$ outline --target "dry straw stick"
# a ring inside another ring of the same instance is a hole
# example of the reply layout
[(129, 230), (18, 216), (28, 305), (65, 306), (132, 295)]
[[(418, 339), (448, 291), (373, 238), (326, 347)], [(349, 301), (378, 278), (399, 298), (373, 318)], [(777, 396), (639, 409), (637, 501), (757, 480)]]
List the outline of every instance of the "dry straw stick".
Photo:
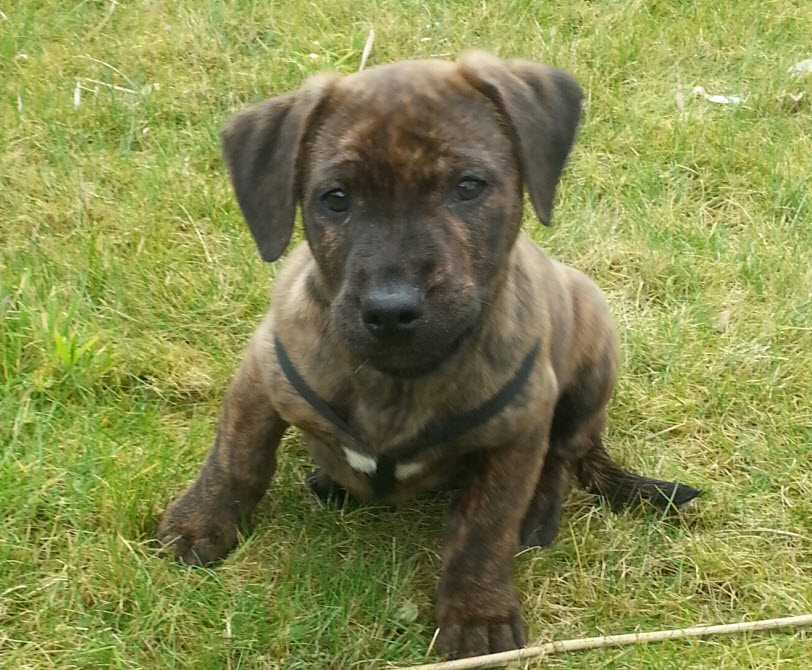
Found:
[(368, 37), (363, 50), (360, 64), (359, 68), (359, 72), (363, 70), (365, 67), (367, 60), (372, 48), (375, 36), (374, 29), (370, 29)]
[(668, 640), (696, 638), (711, 636), (738, 634), (748, 632), (773, 630), (782, 628), (812, 626), (812, 614), (799, 616), (719, 625), (704, 625), (681, 629), (596, 637), (554, 642), (538, 646), (457, 660), (400, 668), (395, 670), (470, 670), (502, 665), (510, 662), (539, 658), (556, 653), (601, 648), (619, 647), (645, 643), (655, 643)]

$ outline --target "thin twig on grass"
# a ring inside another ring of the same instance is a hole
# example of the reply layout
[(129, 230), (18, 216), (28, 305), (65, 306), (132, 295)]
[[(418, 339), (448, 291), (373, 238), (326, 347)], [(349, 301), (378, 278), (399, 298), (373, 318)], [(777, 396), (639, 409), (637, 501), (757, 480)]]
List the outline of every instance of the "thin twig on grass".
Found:
[(748, 632), (765, 631), (791, 627), (802, 627), (812, 625), (812, 614), (798, 616), (718, 625), (702, 625), (688, 628), (629, 634), (604, 636), (552, 642), (538, 646), (450, 661), (398, 668), (394, 670), (473, 670), (507, 664), (511, 662), (544, 657), (555, 653), (663, 642), (669, 640), (697, 638), (711, 636), (740, 634)]
[(88, 40), (96, 36), (106, 25), (109, 21), (115, 9), (118, 4), (117, 0), (111, 0), (107, 13), (97, 26), (88, 33), (85, 39)]

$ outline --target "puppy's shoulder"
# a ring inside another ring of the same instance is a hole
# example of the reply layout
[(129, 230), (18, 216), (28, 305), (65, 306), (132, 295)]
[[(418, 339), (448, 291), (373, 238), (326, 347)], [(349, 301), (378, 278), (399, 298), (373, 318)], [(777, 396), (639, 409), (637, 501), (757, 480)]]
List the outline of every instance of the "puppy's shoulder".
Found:
[(315, 262), (306, 244), (301, 244), (288, 255), (274, 282), (270, 310), (256, 332), (249, 349), (257, 359), (267, 385), (280, 413), (285, 409), (289, 415), (285, 418), (293, 423), (301, 410), (306, 414), (311, 410), (290, 390), (280, 364), (275, 342), (279, 341), (298, 372), (321, 397), (332, 398), (340, 394), (346, 381), (345, 371), (351, 368), (345, 348), (341, 346), (329, 325), (329, 304), (323, 296), (317, 282), (317, 270)]
[(548, 309), (556, 313), (571, 310), (573, 301), (587, 301), (591, 307), (601, 310), (607, 309), (604, 294), (591, 278), (579, 270), (550, 257), (528, 236), (523, 234), (517, 242), (517, 249), (520, 255), (519, 263), (528, 276), (534, 292), (538, 296), (543, 296), (546, 300)]
[(562, 307), (560, 303), (566, 292), (565, 266), (546, 255), (539, 245), (523, 232), (517, 240), (514, 250), (513, 275), (513, 282), (515, 287), (530, 294), (537, 310), (544, 312), (559, 311)]
[(306, 348), (308, 338), (317, 337), (324, 330), (324, 326), (329, 314), (329, 304), (321, 295), (316, 280), (316, 264), (306, 244), (300, 244), (284, 260), (274, 281), (269, 310), (257, 334), (263, 340), (272, 341), (276, 335), (284, 342), (287, 348), (297, 349)]

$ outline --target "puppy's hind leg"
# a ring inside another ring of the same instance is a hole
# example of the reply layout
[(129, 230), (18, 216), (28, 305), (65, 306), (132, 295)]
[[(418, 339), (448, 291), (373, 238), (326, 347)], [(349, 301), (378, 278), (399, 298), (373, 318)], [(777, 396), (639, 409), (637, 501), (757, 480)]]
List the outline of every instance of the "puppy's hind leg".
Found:
[(555, 538), (559, 527), (563, 500), (568, 491), (574, 473), (584, 488), (607, 499), (614, 511), (644, 501), (658, 508), (665, 508), (671, 505), (679, 507), (697, 497), (701, 492), (697, 489), (680, 483), (659, 480), (638, 475), (625, 470), (615, 463), (605, 449), (601, 436), (603, 417), (602, 412), (590, 422), (587, 430), (555, 439), (551, 444), (533, 497), (525, 514), (521, 529), (520, 540), (522, 546), (548, 546)]
[(317, 467), (306, 477), (305, 482), (308, 487), (316, 497), (326, 504), (331, 502), (342, 504), (347, 498), (348, 494), (347, 490), (334, 480), (321, 469)]
[(605, 408), (613, 376), (609, 374), (600, 375), (588, 369), (576, 383), (562, 393), (557, 402), (551, 429), (549, 450), (545, 457), (541, 474), (537, 483), (535, 493), (525, 514), (520, 533), (520, 543), (524, 546), (546, 546), (552, 543), (558, 531), (563, 500), (567, 493), (573, 476), (583, 458), (590, 450), (595, 435), (599, 436), (605, 424), (606, 417)]
[(526, 547), (539, 546), (543, 547), (551, 544), (557, 534), (560, 522), (563, 499), (569, 489), (573, 471), (572, 463), (557, 449), (551, 447), (546, 456), (536, 489), (523, 519), (520, 531), (520, 545)]
[(556, 537), (560, 523), (563, 501), (569, 490), (572, 478), (578, 468), (578, 464), (588, 450), (590, 443), (588, 431), (596, 421), (587, 422), (588, 428), (567, 426), (563, 431), (561, 425), (554, 427), (550, 442), (550, 447), (546, 455), (536, 488), (523, 520), (520, 533), (520, 545), (528, 547), (550, 545)]

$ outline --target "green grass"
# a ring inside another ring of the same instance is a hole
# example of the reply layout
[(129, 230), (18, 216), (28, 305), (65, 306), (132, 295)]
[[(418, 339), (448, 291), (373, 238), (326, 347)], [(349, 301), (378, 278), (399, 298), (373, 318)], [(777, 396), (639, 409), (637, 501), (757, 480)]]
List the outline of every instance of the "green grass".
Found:
[[(623, 338), (625, 363), (611, 409), (610, 446), (620, 461), (640, 471), (700, 486), (707, 491), (697, 507), (676, 519), (628, 513), (615, 516), (578, 490), (569, 499), (560, 536), (552, 548), (521, 554), (514, 569), (533, 638), (543, 640), (799, 614), (812, 611), (812, 79), (792, 79), (787, 67), (811, 55), (812, 10), (804, 0), (676, 2), (486, 0), (482, 2), (162, 0), (110, 3), (96, 0), (0, 2), (0, 541), (0, 666), (12, 668), (367, 668), (423, 661), (434, 627), (432, 604), (445, 500), (422, 500), (394, 511), (373, 507), (321, 508), (303, 487), (308, 461), (296, 432), (286, 437), (278, 475), (259, 511), (256, 531), (216, 570), (189, 570), (155, 558), (147, 545), (162, 510), (195, 473), (213, 434), (220, 400), (249, 336), (263, 313), (276, 268), (261, 264), (233, 200), (219, 155), (217, 131), (231, 110), (297, 86), (305, 76), (323, 67), (355, 71), (370, 26), (377, 34), (369, 65), (404, 58), (453, 55), (468, 45), (549, 62), (574, 73), (587, 91), (583, 125), (559, 194), (553, 229), (542, 229), (527, 212), (526, 228), (550, 254), (588, 272), (607, 293)], [(561, 656), (548, 661), (549, 668), (809, 668), (812, 644), (801, 631)], [(694, 85), (746, 98), (740, 107), (726, 109), (690, 95)], [(87, 87), (74, 109), (76, 78)], [(130, 93), (91, 83), (88, 78), (134, 90)], [(797, 105), (781, 93), (806, 93)]]

